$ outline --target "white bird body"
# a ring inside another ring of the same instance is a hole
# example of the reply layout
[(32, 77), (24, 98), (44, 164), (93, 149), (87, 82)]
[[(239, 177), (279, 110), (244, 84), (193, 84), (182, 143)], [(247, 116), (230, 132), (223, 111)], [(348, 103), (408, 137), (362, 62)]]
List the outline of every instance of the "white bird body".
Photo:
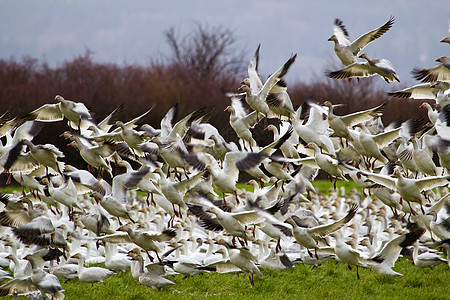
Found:
[(78, 258), (79, 262), (78, 263), (78, 277), (80, 281), (89, 283), (93, 284), (97, 282), (101, 282), (104, 283), (104, 280), (110, 276), (116, 274), (112, 271), (108, 269), (100, 267), (84, 267), (84, 257), (79, 253), (75, 253), (77, 254), (72, 255), (72, 257)]
[(334, 50), (337, 56), (344, 65), (347, 66), (358, 61), (356, 57), (363, 48), (368, 44), (376, 39), (380, 37), (389, 30), (392, 26), (395, 18), (391, 17), (388, 22), (374, 30), (373, 30), (362, 35), (359, 38), (352, 42), (350, 42), (348, 33), (343, 23), (340, 19), (335, 19), (333, 28), (334, 34), (327, 41), (334, 41)]
[(427, 251), (423, 253), (419, 254), (419, 246), (417, 242), (412, 246), (414, 246), (413, 259), (414, 264), (419, 267), (424, 268), (428, 267), (432, 269), (441, 263), (446, 262), (446, 260), (439, 255), (436, 254), (431, 252)]

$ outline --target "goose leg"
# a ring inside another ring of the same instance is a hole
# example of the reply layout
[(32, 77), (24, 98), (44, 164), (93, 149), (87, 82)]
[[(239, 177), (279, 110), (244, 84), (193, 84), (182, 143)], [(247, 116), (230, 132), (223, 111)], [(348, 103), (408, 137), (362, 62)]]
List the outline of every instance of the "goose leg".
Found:
[(153, 251), (156, 253), (157, 258), (160, 263), (162, 262), (161, 257), (160, 259), (159, 255), (157, 251)]

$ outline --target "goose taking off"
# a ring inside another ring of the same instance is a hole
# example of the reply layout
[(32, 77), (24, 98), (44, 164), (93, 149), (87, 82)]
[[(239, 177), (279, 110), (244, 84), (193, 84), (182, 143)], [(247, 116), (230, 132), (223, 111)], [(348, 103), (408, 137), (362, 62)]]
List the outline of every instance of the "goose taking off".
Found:
[(376, 29), (366, 33), (360, 36), (359, 38), (352, 42), (350, 42), (348, 32), (343, 24), (341, 20), (336, 18), (334, 24), (333, 28), (334, 34), (327, 41), (334, 41), (334, 50), (337, 56), (344, 65), (347, 66), (357, 62), (357, 57), (360, 51), (365, 47), (371, 42), (380, 37), (384, 34), (391, 28), (394, 23), (394, 17), (391, 17), (385, 24)]
[(325, 75), (331, 78), (337, 79), (368, 77), (374, 76), (378, 74), (388, 83), (396, 81), (401, 82), (395, 71), (391, 62), (387, 59), (371, 58), (365, 53), (362, 53), (359, 57), (366, 59), (367, 62), (355, 62), (338, 71), (328, 72)]

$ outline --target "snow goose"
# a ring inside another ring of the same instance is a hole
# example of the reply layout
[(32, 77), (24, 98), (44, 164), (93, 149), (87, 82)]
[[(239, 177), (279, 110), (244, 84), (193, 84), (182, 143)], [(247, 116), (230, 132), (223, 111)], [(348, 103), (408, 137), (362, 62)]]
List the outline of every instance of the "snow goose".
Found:
[[(236, 237), (244, 239), (244, 243), (240, 240), (241, 245), (247, 244), (247, 236), (245, 230), (245, 226), (251, 224), (256, 224), (261, 222), (265, 219), (252, 210), (245, 210), (237, 212), (228, 212), (223, 210), (212, 204), (210, 200), (200, 195), (196, 200), (202, 204), (200, 205), (192, 204), (188, 204), (189, 210), (191, 212), (200, 220), (199, 224), (209, 230), (220, 231), (224, 230), (233, 236), (232, 242), (234, 245)], [(206, 209), (203, 207), (206, 206)]]
[(434, 126), (438, 136), (447, 140), (450, 140), (450, 105), (445, 105), (447, 106), (443, 107), (439, 114), (438, 118), (435, 123)]
[(250, 204), (254, 211), (265, 219), (265, 221), (257, 224), (259, 229), (265, 234), (269, 237), (274, 239), (277, 241), (276, 245), (274, 249), (277, 254), (281, 249), (281, 239), (285, 236), (291, 237), (292, 233), (291, 229), (271, 214), (275, 214), (276, 212), (270, 209), (263, 209), (258, 206), (258, 203), (252, 203)]
[(207, 169), (211, 175), (212, 183), (219, 192), (223, 193), (224, 205), (226, 205), (225, 197), (225, 193), (229, 193), (234, 194), (238, 204), (238, 198), (237, 194), (238, 190), (236, 187), (239, 177), (239, 171), (250, 170), (250, 172), (260, 164), (263, 159), (267, 156), (263, 153), (252, 153), (242, 152), (228, 152), (225, 156), (223, 163), (223, 168), (221, 168), (215, 159), (210, 155), (206, 153), (200, 153), (199, 157), (203, 159), (207, 165)]
[(58, 264), (58, 265), (51, 269), (51, 274), (55, 275), (56, 276), (60, 279), (64, 280), (64, 284), (71, 280), (77, 278), (78, 278), (78, 265), (73, 263), (67, 263), (66, 258), (63, 256), (60, 260)]
[(94, 197), (97, 202), (110, 214), (116, 217), (120, 225), (122, 224), (119, 218), (123, 218), (128, 219), (134, 223), (136, 223), (135, 222), (131, 216), (128, 208), (126, 204), (123, 203), (116, 198), (111, 194), (108, 194), (104, 196), (98, 193), (93, 193)]
[(138, 279), (139, 283), (145, 286), (151, 287), (154, 289), (159, 289), (167, 285), (171, 285), (176, 284), (163, 276), (165, 275), (164, 265), (160, 264), (153, 264), (147, 266), (147, 272), (144, 271), (144, 262), (143, 257), (139, 254), (131, 254), (132, 259), (138, 261)]
[(356, 266), (357, 279), (360, 279), (359, 272), (359, 266), (365, 267), (366, 265), (364, 261), (363, 254), (359, 251), (351, 247), (351, 246), (344, 242), (344, 238), (341, 232), (337, 232), (332, 235), (336, 238), (335, 239), (334, 252), (337, 258), (342, 262), (348, 265), (348, 266), (351, 271), (351, 266)]
[(48, 167), (59, 173), (64, 169), (64, 163), (59, 161), (58, 162), (58, 158), (64, 158), (65, 156), (61, 151), (51, 144), (39, 145), (35, 145), (29, 140), (26, 139), (22, 141), (24, 145), (28, 146), (31, 156), (38, 162), (42, 165), (46, 167), (46, 174), (48, 177)]
[[(444, 176), (431, 176), (425, 177), (418, 179), (408, 178), (403, 175), (401, 167), (397, 166), (394, 170), (394, 174), (396, 178), (389, 176), (381, 174), (365, 172), (360, 170), (362, 174), (363, 174), (376, 183), (377, 183), (398, 192), (402, 198), (404, 200), (408, 202), (415, 202), (421, 204), (424, 197), (421, 192), (432, 189), (436, 187), (447, 185), (450, 179), (450, 175)], [(351, 167), (347, 165), (347, 167), (353, 168)]]
[[(399, 127), (395, 129), (387, 130), (383, 132), (376, 134), (371, 134), (367, 127), (362, 123), (357, 125), (362, 129), (358, 132), (352, 130), (350, 134), (354, 135), (354, 140), (356, 140), (358, 144), (352, 142), (352, 145), (356, 146), (356, 148), (360, 148), (359, 153), (367, 157), (368, 157), (366, 164), (367, 168), (371, 168), (375, 167), (375, 163), (377, 160), (382, 162), (384, 164), (388, 163), (388, 158), (383, 155), (382, 149), (387, 146), (396, 139), (400, 136), (406, 136), (411, 131), (414, 124), (413, 119), (405, 122)], [(370, 158), (374, 158), (374, 162), (370, 163)]]
[(421, 108), (425, 108), (427, 111), (428, 118), (433, 125), (435, 124), (439, 116), (439, 112), (432, 107), (429, 103), (425, 102), (424, 102), (418, 107)]
[(32, 255), (28, 255), (23, 258), (29, 260), (32, 266), (32, 272), (30, 278), (32, 283), (40, 290), (43, 295), (50, 294), (56, 299), (64, 299), (63, 289), (58, 279), (55, 275), (48, 273), (37, 266), (34, 260)]
[(85, 259), (80, 253), (76, 253), (70, 257), (78, 259), (78, 277), (80, 281), (89, 283), (93, 286), (94, 283), (101, 282), (106, 285), (104, 282), (105, 279), (115, 274), (116, 273), (108, 269), (100, 267), (84, 267), (84, 263)]
[(53, 104), (46, 104), (24, 116), (26, 120), (35, 120), (43, 122), (53, 122), (63, 120), (64, 117), (66, 117), (71, 128), (76, 129), (84, 133), (87, 128), (91, 125), (94, 124), (92, 115), (86, 106), (82, 103), (64, 99), (61, 95), (56, 95), (54, 99), (57, 103)]
[(391, 17), (385, 24), (381, 26), (376, 29), (366, 33), (362, 35), (354, 41), (350, 43), (348, 32), (343, 24), (342, 20), (336, 18), (334, 24), (333, 28), (334, 34), (327, 41), (334, 41), (334, 50), (337, 56), (344, 65), (347, 66), (358, 61), (356, 57), (362, 49), (368, 45), (371, 42), (380, 37), (384, 34), (391, 28), (394, 23), (394, 17)]
[(287, 253), (276, 253), (275, 249), (273, 247), (270, 252), (267, 256), (262, 258), (260, 261), (260, 267), (263, 268), (268, 268), (268, 269), (280, 271), (288, 269), (293, 267), (293, 264), (289, 258), (286, 254)]
[(349, 210), (347, 215), (336, 221), (332, 223), (321, 225), (316, 226), (308, 228), (300, 227), (295, 220), (299, 217), (293, 216), (287, 218), (285, 222), (292, 225), (292, 233), (296, 241), (301, 245), (307, 248), (308, 253), (311, 256), (313, 256), (309, 249), (313, 248), (317, 259), (318, 241), (322, 240), (325, 236), (338, 230), (341, 228), (354, 217), (358, 209), (358, 205), (353, 204)]
[[(181, 217), (181, 208), (182, 204), (185, 207), (184, 197), (187, 191), (191, 189), (199, 183), (203, 179), (204, 171), (199, 172), (191, 177), (178, 182), (175, 182), (169, 178), (166, 178), (164, 172), (159, 168), (157, 168), (152, 172), (157, 173), (161, 176), (160, 177), (157, 184), (165, 198), (171, 202), (174, 210), (175, 214)], [(174, 205), (178, 205), (178, 212), (177, 212)]]
[(42, 246), (47, 246), (54, 243), (54, 240), (57, 234), (56, 229), (51, 220), (51, 219), (45, 216), (40, 216), (33, 219), (29, 222), (24, 225), (19, 227), (13, 228), (13, 232), (18, 239), (22, 242), (26, 244), (34, 244)]
[(359, 57), (360, 57), (366, 60), (371, 69), (372, 70), (379, 75), (388, 83), (396, 81), (400, 82), (400, 80), (395, 71), (392, 64), (389, 60), (385, 59), (374, 58), (370, 58), (366, 53), (362, 53)]
[(72, 146), (79, 150), (79, 154), (88, 165), (99, 170), (99, 175), (103, 174), (101, 173), (105, 170), (112, 175), (112, 171), (111, 167), (107, 162), (105, 158), (113, 154), (114, 150), (111, 143), (105, 143), (101, 145), (86, 145), (80, 138), (75, 135), (70, 134), (69, 137), (72, 141), (67, 146)]
[(147, 132), (139, 132), (133, 129), (129, 129), (122, 121), (117, 121), (116, 124), (121, 130), (120, 131), (120, 135), (122, 138), (132, 150), (132, 151), (135, 155), (136, 156), (143, 156), (143, 153), (141, 149), (141, 145), (150, 138), (150, 137)]
[[(140, 168), (137, 172), (133, 170), (129, 162), (125, 160), (118, 161), (118, 165), (126, 167), (126, 173), (124, 179), (127, 179), (125, 185), (130, 187), (134, 185), (140, 190), (147, 193), (146, 201), (148, 205), (150, 204), (148, 199), (151, 194), (152, 203), (155, 204), (153, 197), (153, 193), (161, 194), (161, 191), (153, 184), (159, 179), (155, 173), (151, 172), (149, 168), (144, 166)], [(114, 183), (116, 179), (118, 182), (117, 175), (113, 178), (113, 190), (115, 190)], [(131, 174), (136, 174), (132, 177)], [(148, 170), (147, 174), (144, 172)]]
[(326, 119), (327, 118), (323, 118), (323, 110), (319, 110), (317, 105), (316, 107), (315, 105), (310, 108), (308, 120), (305, 125), (299, 118), (292, 118), (291, 122), (294, 129), (300, 138), (306, 144), (312, 142), (320, 147), (330, 155), (335, 156), (335, 148), (333, 143), (328, 134), (329, 125)]
[[(283, 143), (280, 147), (281, 152), (282, 152), (284, 157), (289, 158), (296, 158), (294, 159), (300, 158), (299, 153), (296, 148), (297, 144), (298, 144), (299, 138), (298, 134), (295, 132), (293, 132), (285, 143)], [(284, 133), (290, 130), (291, 126), (283, 126), (287, 123), (283, 122), (281, 126), (280, 131), (278, 129), (275, 125), (271, 124), (268, 125), (265, 129), (265, 130), (269, 130), (273, 132), (274, 135), (273, 140), (276, 141), (280, 139)]]
[(221, 245), (225, 246), (229, 256), (230, 263), (241, 269), (249, 278), (252, 287), (254, 283), (253, 275), (256, 274), (258, 277), (263, 278), (263, 275), (255, 263), (258, 262), (257, 258), (246, 248), (237, 248), (230, 245), (224, 240), (220, 239), (217, 243)]
[(358, 56), (367, 60), (367, 62), (355, 62), (349, 65), (344, 68), (337, 71), (327, 72), (326, 75), (327, 76), (334, 79), (337, 79), (368, 77), (374, 76), (378, 74), (388, 83), (395, 81), (401, 82), (395, 71), (392, 64), (389, 60), (385, 59), (374, 58), (370, 58), (367, 54), (364, 53)]
[(218, 191), (222, 193), (224, 201), (224, 205), (226, 205), (225, 200), (225, 194), (228, 193), (234, 194), (237, 199), (237, 190), (236, 186), (238, 179), (239, 175), (239, 171), (237, 167), (237, 162), (236, 157), (238, 153), (228, 152), (225, 156), (223, 163), (223, 168), (220, 167), (218, 163), (214, 157), (206, 153), (199, 153), (199, 158), (206, 163), (206, 170), (208, 170), (211, 175), (212, 183)]
[(231, 126), (241, 140), (244, 141), (244, 149), (245, 147), (245, 142), (247, 142), (250, 148), (257, 146), (256, 142), (253, 138), (250, 128), (252, 128), (256, 125), (257, 121), (257, 112), (255, 111), (247, 114), (244, 110), (240, 101), (236, 96), (231, 96), (231, 105), (225, 108), (225, 110), (230, 112), (229, 122)]
[(126, 273), (131, 267), (131, 262), (128, 258), (126, 254), (120, 253), (118, 252), (117, 245), (112, 243), (106, 243), (105, 248), (105, 267), (113, 271)]
[(27, 255), (24, 259), (29, 260), (32, 266), (32, 271), (31, 275), (23, 277), (16, 278), (0, 286), (0, 296), (5, 296), (10, 294), (14, 296), (17, 295), (27, 295), (33, 292), (40, 291), (45, 298), (47, 294), (49, 294), (56, 299), (64, 299), (64, 292), (58, 279), (55, 275), (46, 272), (40, 268), (36, 266), (31, 255)]
[[(270, 89), (269, 93), (266, 98), (266, 101), (270, 109), (274, 114), (282, 116), (286, 116), (290, 119), (295, 113), (293, 107), (292, 102), (287, 92), (287, 87), (285, 81), (281, 79)], [(244, 79), (241, 83), (250, 87), (252, 94), (257, 94), (263, 87), (262, 81), (258, 72), (259, 56), (260, 45), (258, 45), (257, 49), (249, 64), (248, 69), (248, 73), (249, 77)]]
[(425, 230), (416, 224), (411, 223), (406, 226), (409, 230), (409, 233), (402, 234), (390, 240), (382, 247), (380, 251), (366, 260), (367, 265), (378, 273), (383, 275), (396, 276), (401, 276), (403, 275), (392, 270), (403, 248), (411, 245), (414, 243), (424, 234)]
[[(22, 140), (32, 140), (40, 131), (43, 127), (42, 123), (34, 121), (27, 121), (15, 128), (18, 124), (16, 121), (11, 128), (6, 129), (5, 133), (0, 134), (2, 136), (6, 136), (6, 141), (4, 145), (0, 142), (0, 170), (4, 171), (8, 171), (12, 173), (17, 172), (27, 173), (32, 171), (37, 168), (38, 168), (39, 164), (29, 153), (24, 153), (22, 150)], [(2, 127), (0, 131), (4, 128)]]
[(69, 214), (69, 219), (72, 220), (73, 218), (73, 212), (74, 208), (82, 209), (78, 200), (78, 195), (76, 187), (71, 178), (69, 178), (65, 181), (59, 186), (55, 186), (52, 180), (49, 180), (45, 177), (41, 182), (48, 185), (48, 191), (51, 197), (52, 197), (58, 202), (64, 205), (68, 208)]
[[(266, 99), (270, 91), (275, 85), (278, 82), (285, 76), (289, 68), (296, 59), (297, 54), (294, 54), (274, 73), (269, 77), (259, 91), (253, 94), (252, 88), (244, 84), (238, 90), (245, 92), (245, 99), (249, 106), (253, 109), (259, 114), (260, 113), (267, 117), (269, 117), (270, 109), (267, 103)], [(257, 117), (258, 120), (258, 114)]]
[(160, 242), (169, 241), (176, 236), (176, 231), (172, 229), (167, 229), (159, 233), (155, 233), (136, 230), (132, 228), (130, 224), (126, 224), (119, 227), (118, 231), (125, 231), (126, 235), (119, 234), (102, 237), (102, 239), (108, 240), (109, 238), (113, 239), (118, 238), (124, 241), (128, 242), (132, 242), (146, 251), (151, 261), (153, 260), (148, 251), (154, 251), (159, 261), (161, 262), (158, 252), (160, 252), (159, 247), (154, 242)]
[(447, 140), (438, 136), (423, 136), (424, 142), (427, 146), (429, 148), (434, 152), (436, 152), (439, 158), (439, 162), (441, 166), (449, 172), (450, 170), (450, 140)]
[(333, 106), (331, 102), (325, 100), (324, 104), (328, 107), (327, 119), (331, 129), (333, 129), (334, 133), (341, 137), (346, 138), (348, 146), (348, 139), (351, 138), (348, 128), (360, 123), (368, 121), (377, 116), (381, 116), (383, 111), (387, 104), (388, 103), (384, 103), (374, 108), (362, 111), (357, 112), (343, 116), (336, 116), (333, 111)]
[[(0, 214), (0, 225), (14, 228), (24, 226), (32, 220), (44, 214), (43, 208), (34, 205), (27, 197), (21, 199), (21, 202), (27, 204), (27, 208), (17, 209), (10, 209), (7, 204), (6, 207)], [(20, 204), (17, 204), (16, 208), (20, 207)], [(3, 201), (5, 197), (2, 197)]]
[(348, 181), (345, 177), (345, 168), (339, 164), (337, 160), (327, 155), (322, 153), (319, 147), (314, 143), (308, 143), (308, 147), (314, 148), (314, 159), (318, 167), (329, 174), (330, 176), (335, 178), (334, 183), (334, 188), (336, 188), (336, 182), (338, 178), (343, 180)]
[(425, 68), (421, 69), (415, 67), (412, 72), (413, 75), (416, 80), (420, 80), (423, 82), (449, 81), (450, 81), (450, 57), (442, 56), (435, 60), (438, 64), (434, 67), (429, 69)]
[(446, 260), (439, 255), (428, 251), (419, 254), (419, 245), (417, 241), (412, 245), (414, 246), (413, 259), (414, 265), (423, 268), (429, 267), (431, 269), (443, 262), (447, 262)]
[(439, 82), (428, 82), (415, 85), (404, 89), (391, 92), (388, 92), (388, 95), (393, 97), (406, 99), (407, 98), (421, 100), (430, 99), (434, 99), (436, 104), (438, 104), (443, 107), (450, 103), (450, 84), (446, 82), (437, 81)]
[(413, 137), (412, 142), (414, 149), (412, 153), (412, 157), (418, 169), (424, 174), (434, 176), (438, 175), (437, 167), (433, 161), (433, 156), (432, 151), (428, 148), (422, 143), (417, 138)]

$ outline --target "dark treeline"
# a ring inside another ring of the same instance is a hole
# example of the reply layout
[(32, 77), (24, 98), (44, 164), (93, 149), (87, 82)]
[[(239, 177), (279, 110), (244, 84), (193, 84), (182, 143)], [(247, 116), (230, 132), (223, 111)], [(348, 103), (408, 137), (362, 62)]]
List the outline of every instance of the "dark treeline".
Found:
[[(192, 76), (191, 70), (176, 64), (152, 64), (147, 66), (106, 64), (97, 63), (92, 60), (88, 52), (56, 67), (49, 67), (47, 63), (40, 63), (37, 59), (25, 58), (20, 61), (12, 60), (0, 60), (0, 113), (10, 110), (14, 116), (27, 113), (47, 103), (54, 103), (53, 98), (58, 94), (73, 101), (82, 102), (100, 119), (104, 117), (120, 104), (125, 105), (120, 117), (126, 121), (154, 107), (147, 120), (152, 126), (157, 126), (168, 109), (178, 102), (180, 106), (180, 117), (198, 108), (203, 107), (212, 112), (209, 121), (220, 129), (227, 127), (229, 114), (223, 111), (230, 103), (229, 99), (223, 94), (223, 90), (236, 92), (241, 80), (245, 77), (245, 73), (235, 74), (213, 78), (207, 76), (199, 78)], [(309, 83), (298, 82), (290, 85), (288, 91), (295, 107), (307, 100), (312, 100), (322, 103), (326, 100), (344, 105), (337, 109), (336, 114), (344, 114), (373, 107), (385, 101), (389, 102), (383, 117), (385, 123), (425, 115), (418, 107), (422, 102), (411, 100), (400, 100), (389, 97), (377, 83), (378, 78), (373, 78), (349, 81), (324, 79)]]

